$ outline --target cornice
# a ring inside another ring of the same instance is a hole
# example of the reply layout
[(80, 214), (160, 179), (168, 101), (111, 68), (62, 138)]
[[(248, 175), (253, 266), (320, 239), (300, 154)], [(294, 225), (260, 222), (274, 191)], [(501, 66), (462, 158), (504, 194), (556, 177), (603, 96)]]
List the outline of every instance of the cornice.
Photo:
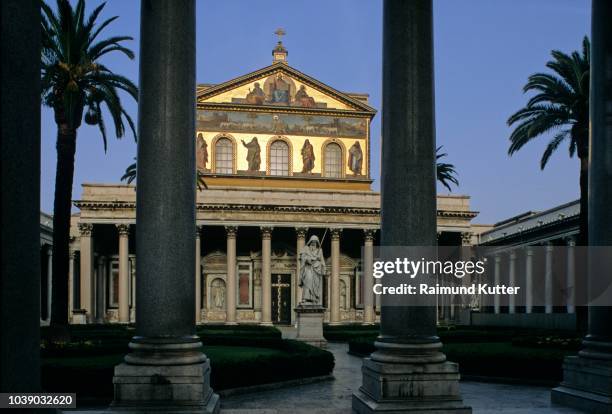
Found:
[(258, 112), (283, 113), (305, 115), (311, 115), (334, 116), (343, 117), (366, 118), (372, 118), (375, 113), (365, 111), (345, 110), (333, 108), (312, 108), (266, 105), (258, 105), (212, 102), (197, 102), (197, 110), (221, 111)]

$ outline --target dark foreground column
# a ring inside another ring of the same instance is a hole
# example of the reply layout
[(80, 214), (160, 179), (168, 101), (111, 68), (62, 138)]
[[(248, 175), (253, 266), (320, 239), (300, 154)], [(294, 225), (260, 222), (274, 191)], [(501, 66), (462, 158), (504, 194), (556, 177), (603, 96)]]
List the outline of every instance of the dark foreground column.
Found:
[[(612, 3), (608, 0), (592, 0), (592, 30), (590, 104), (590, 126), (589, 203), (589, 282), (591, 294), (595, 294), (599, 283), (603, 280), (612, 280), (612, 258), (598, 246), (612, 246), (612, 161), (612, 24)], [(564, 362), (564, 378), (559, 387), (553, 389), (551, 396), (552, 402), (573, 407), (591, 413), (612, 413), (612, 306), (589, 306), (588, 334), (583, 341), (583, 347), (578, 356), (567, 357)], [(604, 276), (600, 272), (608, 272)]]
[[(435, 140), (434, 123), (433, 21), (431, 0), (385, 0), (383, 34), (383, 95), (382, 208), (381, 245), (386, 246), (436, 246)], [(471, 409), (463, 404), (458, 387), (459, 374), (457, 364), (446, 362), (436, 330), (435, 302), (417, 307), (407, 301), (406, 306), (388, 306), (387, 298), (382, 297), (381, 332), (376, 342), (376, 352), (363, 360), (363, 384), (353, 396), (352, 410), (356, 413), (384, 412), (388, 413), (411, 412), (470, 413)]]
[(137, 243), (137, 267), (136, 335), (130, 344), (131, 353), (125, 357), (125, 362), (115, 368), (114, 384), (115, 396), (113, 407), (120, 409), (172, 412), (219, 412), (219, 399), (210, 387), (210, 363), (202, 352), (200, 339), (195, 334), (195, 200), (195, 146), (193, 142), (195, 123), (195, 0), (143, 0), (141, 4), (140, 77), (136, 237)]
[(40, 314), (40, 91), (40, 6), (37, 1), (7, 0), (1, 2), (1, 51), (2, 61), (1, 80), (1, 134), (0, 145), (2, 157), (1, 177), (2, 199), (2, 251), (0, 289), (0, 391), (5, 392), (39, 392), (40, 380), (39, 338)]

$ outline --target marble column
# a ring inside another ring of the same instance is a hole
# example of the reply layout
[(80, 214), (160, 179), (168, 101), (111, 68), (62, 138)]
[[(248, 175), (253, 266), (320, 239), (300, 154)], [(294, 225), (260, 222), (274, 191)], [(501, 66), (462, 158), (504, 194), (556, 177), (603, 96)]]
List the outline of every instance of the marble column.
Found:
[(142, 0), (140, 8), (140, 45), (138, 135), (137, 157), (138, 161), (137, 184), (136, 228), (136, 333), (130, 344), (131, 353), (125, 356), (125, 362), (115, 368), (113, 405), (118, 410), (134, 412), (180, 412), (219, 413), (219, 398), (210, 388), (210, 362), (202, 352), (202, 342), (196, 334), (194, 265), (195, 261), (196, 193), (195, 137), (196, 11), (194, 0)]
[(196, 226), (195, 243), (195, 310), (195, 318), (196, 324), (201, 322), (202, 299), (201, 278), (202, 280), (201, 263), (201, 233), (203, 226)]
[(227, 261), (226, 265), (227, 269), (226, 274), (226, 324), (231, 325), (236, 325), (236, 298), (237, 294), (236, 287), (237, 289), (236, 274), (236, 246), (237, 226), (225, 226), (226, 234), (226, 255)]
[(376, 229), (364, 229), (364, 246), (362, 272), (363, 281), (363, 297), (364, 315), (363, 324), (368, 325), (375, 324), (374, 298), (373, 287), (374, 283), (373, 274), (373, 260), (374, 258), (373, 245)]
[[(508, 283), (509, 286), (516, 286), (516, 276), (515, 272), (516, 268), (516, 253), (514, 250), (509, 253), (509, 265), (508, 272), (509, 270)], [(509, 295), (508, 302), (509, 302), (508, 307), (508, 313), (513, 314), (516, 312), (516, 301), (514, 295)]]
[[(382, 134), (384, 138), (382, 147), (381, 196), (381, 246), (436, 246), (436, 209), (433, 38), (433, 13), (431, 0), (385, 0), (383, 4), (383, 67)], [(376, 351), (362, 361), (362, 386), (353, 394), (352, 409), (354, 413), (395, 412), (470, 413), (471, 409), (463, 404), (459, 391), (459, 374), (457, 365), (446, 361), (436, 330), (435, 297), (416, 299), (421, 306), (416, 306), (415, 298), (404, 296), (399, 304), (388, 296), (382, 298), (380, 334), (375, 343)]]
[(46, 321), (50, 323), (51, 317), (52, 296), (53, 264), (53, 250), (52, 246), (48, 246), (47, 249), (47, 304), (46, 302), (47, 308)]
[(330, 229), (331, 243), (331, 265), (330, 288), (330, 325), (335, 325), (340, 323), (340, 243), (340, 239), (341, 229), (335, 228)]
[(130, 279), (129, 264), (129, 231), (130, 229), (128, 224), (118, 224), (117, 226), (119, 237), (119, 290), (118, 294), (119, 316), (119, 323), (130, 323), (129, 292)]
[[(296, 235), (296, 270), (294, 280), (292, 284), (292, 304), (297, 305), (301, 302), (302, 294), (302, 290), (299, 286), (300, 268), (300, 264), (299, 253), (304, 249), (305, 243), (305, 239), (309, 228), (303, 227), (295, 227)], [(292, 309), (293, 320), (297, 320), (296, 319), (295, 311)]]
[(93, 287), (93, 239), (92, 237), (93, 225), (89, 223), (79, 223), (78, 225), (80, 233), (80, 309), (85, 310), (86, 321), (90, 323), (93, 319), (93, 297), (92, 293)]
[[(590, 144), (588, 216), (589, 269), (587, 277), (591, 294), (600, 294), (602, 289), (610, 280), (612, 260), (609, 250), (612, 245), (612, 216), (609, 209), (612, 204), (612, 163), (609, 158), (612, 153), (612, 24), (612, 3), (608, 0), (592, 0), (590, 88)], [(588, 326), (588, 333), (583, 342), (583, 348), (577, 357), (567, 357), (564, 362), (563, 381), (559, 387), (554, 389), (552, 395), (553, 402), (573, 407), (585, 412), (594, 413), (612, 413), (612, 323), (612, 307), (607, 303), (601, 303), (597, 306), (589, 305)], [(608, 272), (605, 276), (601, 272)]]
[(576, 294), (575, 289), (575, 252), (576, 240), (575, 236), (571, 236), (566, 238), (567, 247), (566, 288), (566, 307), (567, 313), (571, 314), (575, 313), (575, 298)]
[(271, 243), (272, 227), (261, 227), (262, 247), (262, 275), (261, 273), (262, 281), (262, 325), (272, 325), (271, 312), (272, 305), (271, 288)]
[(72, 319), (72, 313), (74, 309), (74, 273), (75, 265), (74, 263), (76, 254), (74, 250), (70, 250), (69, 257), (68, 293), (68, 307), (69, 323)]
[(96, 301), (95, 319), (97, 323), (103, 323), (105, 320), (105, 309), (106, 311), (105, 295), (106, 264), (107, 262), (105, 256), (98, 256), (98, 263), (95, 282), (96, 288), (95, 296), (96, 298), (95, 303)]
[(526, 246), (525, 251), (525, 276), (526, 280), (525, 285), (525, 312), (529, 314), (533, 312), (533, 248), (530, 246)]
[(544, 295), (545, 313), (549, 314), (553, 312), (553, 254), (554, 248), (551, 242), (547, 242), (545, 245), (545, 263), (544, 286)]
[[(501, 281), (500, 267), (501, 261), (501, 254), (495, 254), (494, 259), (494, 279), (493, 283), (495, 286), (500, 285)], [(499, 315), (500, 311), (500, 295), (494, 295), (494, 313)]]
[(2, 255), (0, 276), (0, 391), (9, 393), (40, 392), (40, 297), (41, 275), (40, 234), (40, 141), (41, 137), (40, 116), (41, 97), (40, 82), (41, 3), (37, 1), (3, 0), (0, 4), (0, 51), (2, 60), (0, 105), (1, 119), (0, 125), (1, 135), (0, 145), (2, 158), (0, 178), (2, 193)]

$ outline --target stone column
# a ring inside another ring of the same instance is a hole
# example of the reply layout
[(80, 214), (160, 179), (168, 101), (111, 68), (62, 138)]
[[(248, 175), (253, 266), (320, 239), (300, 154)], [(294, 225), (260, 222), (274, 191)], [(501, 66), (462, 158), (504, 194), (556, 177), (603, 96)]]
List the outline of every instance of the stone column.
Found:
[(576, 239), (575, 236), (571, 236), (566, 238), (567, 246), (567, 254), (566, 295), (567, 293), (566, 305), (567, 313), (571, 314), (575, 313), (575, 254)]
[(525, 312), (529, 314), (533, 312), (533, 250), (531, 246), (526, 246), (525, 253), (525, 276), (526, 280), (525, 287), (525, 301), (526, 305), (525, 308)]
[(47, 251), (47, 310), (46, 321), (49, 322), (51, 321), (52, 292), (52, 288), (53, 272), (52, 274), (53, 266), (53, 257), (52, 255), (53, 251), (52, 246), (48, 246)]
[(76, 254), (74, 250), (70, 250), (69, 257), (68, 293), (68, 308), (69, 322), (71, 322), (72, 317), (72, 313), (74, 309), (74, 266), (75, 254)]
[(551, 242), (547, 242), (545, 245), (545, 260), (544, 289), (544, 293), (545, 313), (549, 314), (553, 312), (553, 277), (552, 273), (553, 269), (552, 263), (553, 257), (553, 252), (554, 248)]
[(195, 318), (196, 324), (201, 322), (202, 297), (201, 280), (201, 231), (204, 226), (196, 226), (195, 243), (196, 248), (195, 249)]
[(93, 319), (93, 297), (92, 293), (93, 287), (93, 242), (92, 237), (93, 225), (89, 223), (79, 223), (78, 225), (80, 233), (80, 308), (86, 311), (86, 320), (90, 323)]
[(40, 392), (40, 298), (41, 266), (40, 243), (40, 123), (40, 110), (41, 100), (40, 81), (41, 3), (36, 1), (4, 0), (0, 2), (0, 51), (2, 60), (0, 105), (1, 119), (0, 125), (1, 135), (0, 145), (2, 158), (0, 178), (2, 193), (1, 223), (2, 253), (0, 277), (0, 391), (9, 393)]
[(106, 268), (106, 257), (102, 256), (98, 256), (98, 263), (96, 275), (96, 295), (95, 293), (96, 301), (96, 306), (95, 317), (97, 323), (103, 323), (105, 319), (105, 311), (106, 307), (105, 300), (105, 290)]
[[(516, 277), (515, 272), (516, 257), (516, 253), (514, 250), (509, 253), (509, 269), (508, 286), (515, 286), (515, 281)], [(516, 310), (516, 303), (514, 295), (509, 295), (509, 304), (508, 311), (510, 314), (514, 314)]]
[[(382, 134), (384, 138), (382, 147), (381, 196), (382, 221), (381, 226), (381, 246), (436, 246), (436, 208), (433, 43), (433, 13), (431, 0), (385, 0), (383, 4), (383, 95)], [(415, 299), (406, 295), (391, 307), (389, 296), (383, 296), (382, 302), (380, 335), (375, 343), (376, 351), (363, 361), (363, 383), (353, 396), (352, 407), (354, 413), (392, 412), (471, 413), (470, 409), (463, 404), (459, 391), (459, 374), (457, 365), (446, 361), (436, 330), (435, 297), (417, 299), (422, 306), (415, 306)]]
[[(299, 256), (300, 252), (304, 249), (305, 243), (305, 239), (309, 228), (303, 227), (295, 227), (296, 235), (296, 270), (294, 280), (292, 284), (292, 304), (296, 305), (301, 302), (302, 294), (302, 290), (299, 286), (300, 270), (300, 261)], [(292, 306), (293, 321), (296, 317), (294, 309), (293, 311), (294, 306)]]
[(363, 285), (364, 311), (364, 318), (363, 323), (367, 325), (375, 324), (374, 298), (373, 287), (374, 282), (373, 275), (373, 243), (376, 230), (374, 229), (364, 229), (364, 248), (362, 272), (362, 276), (364, 281)]
[(330, 229), (331, 243), (331, 265), (330, 288), (330, 325), (340, 324), (340, 308), (339, 304), (340, 298), (340, 266), (339, 262), (340, 256), (340, 239), (341, 229), (336, 228)]
[[(609, 209), (612, 204), (612, 164), (609, 157), (612, 152), (612, 24), (612, 3), (608, 0), (592, 0), (590, 88), (590, 144), (588, 217), (589, 270), (588, 274), (589, 290), (596, 295), (601, 293), (601, 289), (609, 282), (612, 259), (609, 250), (612, 245), (612, 216)], [(564, 380), (559, 387), (553, 390), (552, 401), (591, 413), (612, 413), (612, 323), (612, 308), (606, 302), (598, 306), (589, 306), (588, 333), (583, 342), (583, 348), (577, 357), (566, 357), (564, 364)], [(601, 271), (608, 273), (603, 278)]]
[(261, 273), (262, 283), (262, 318), (261, 325), (272, 325), (271, 312), (272, 303), (271, 292), (271, 243), (272, 227), (261, 227), (262, 245), (262, 269)]
[(120, 410), (172, 412), (181, 411), (215, 413), (219, 412), (219, 399), (210, 388), (210, 362), (201, 350), (202, 344), (195, 331), (195, 285), (194, 281), (196, 208), (195, 121), (195, 49), (195, 0), (142, 0), (140, 10), (140, 48), (137, 170), (136, 243), (137, 298), (136, 303), (136, 334), (130, 343), (131, 353), (125, 357), (125, 363), (115, 367), (113, 405)]
[(225, 226), (226, 234), (226, 240), (227, 244), (226, 251), (227, 262), (226, 283), (226, 324), (231, 325), (236, 325), (236, 265), (236, 244), (237, 226)]
[[(494, 259), (494, 285), (499, 285), (501, 281), (500, 268), (501, 258), (500, 254), (495, 254)], [(499, 315), (500, 311), (500, 296), (498, 295), (494, 295), (494, 313)]]
[(118, 224), (117, 227), (119, 235), (119, 290), (118, 294), (119, 316), (119, 323), (130, 323), (129, 292), (130, 277), (129, 266), (129, 224)]

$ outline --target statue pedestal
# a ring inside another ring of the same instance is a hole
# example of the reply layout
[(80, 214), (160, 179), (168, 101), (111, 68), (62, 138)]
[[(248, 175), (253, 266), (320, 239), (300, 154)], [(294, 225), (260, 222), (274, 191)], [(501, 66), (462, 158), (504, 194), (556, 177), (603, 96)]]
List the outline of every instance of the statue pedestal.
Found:
[(308, 343), (308, 344), (322, 348), (326, 348), (327, 342), (323, 335), (323, 322), (325, 309), (319, 305), (312, 305), (300, 304), (295, 309), (297, 320), (297, 333), (296, 340)]

